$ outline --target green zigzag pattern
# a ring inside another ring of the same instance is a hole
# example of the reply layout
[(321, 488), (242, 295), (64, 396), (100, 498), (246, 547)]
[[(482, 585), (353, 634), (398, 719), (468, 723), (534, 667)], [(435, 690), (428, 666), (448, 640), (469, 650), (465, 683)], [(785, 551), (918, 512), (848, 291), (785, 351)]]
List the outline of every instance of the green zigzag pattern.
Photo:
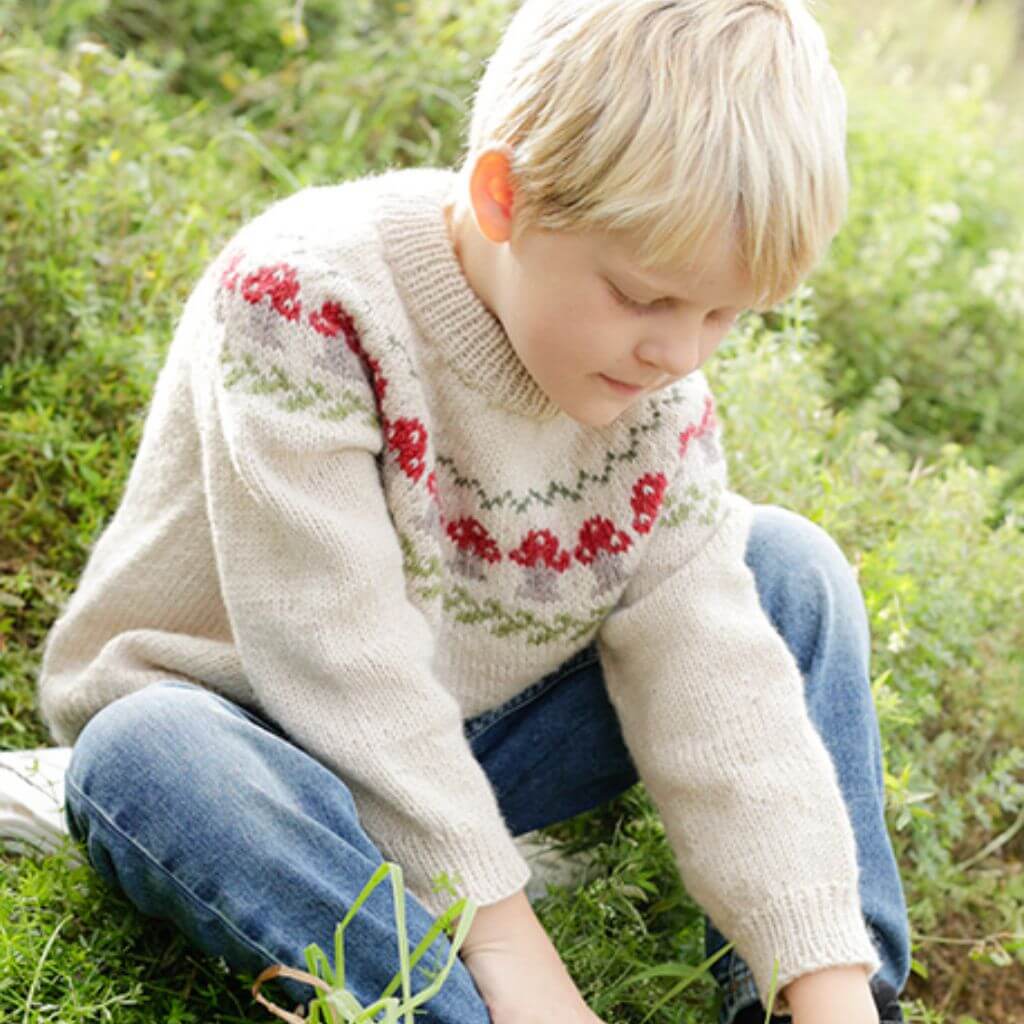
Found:
[(598, 475), (583, 469), (578, 470), (575, 483), (569, 485), (557, 480), (550, 481), (544, 494), (530, 488), (525, 496), (517, 497), (510, 491), (491, 496), (477, 478), (464, 475), (457, 467), (454, 458), (438, 454), (436, 460), (438, 465), (447, 467), (453, 478), (453, 486), (472, 489), (480, 508), (486, 510), (496, 507), (510, 507), (519, 514), (527, 513), (534, 504), (539, 503), (547, 507), (553, 507), (559, 497), (579, 502), (586, 496), (589, 484), (607, 485), (614, 465), (619, 462), (635, 462), (638, 457), (638, 437), (660, 427), (663, 416), (660, 405), (677, 404), (685, 400), (685, 396), (675, 393), (660, 400), (652, 410), (650, 419), (640, 425), (629, 428), (630, 440), (628, 447), (620, 452), (606, 451), (604, 468)]
[(302, 384), (294, 383), (281, 367), (273, 363), (263, 368), (249, 352), (235, 356), (225, 344), (221, 352), (221, 362), (228, 370), (223, 379), (225, 388), (237, 388), (251, 394), (278, 395), (277, 407), (286, 412), (308, 411), (322, 420), (341, 421), (356, 413), (363, 413), (369, 426), (379, 428), (379, 420), (375, 410), (366, 400), (347, 387), (340, 394), (329, 392), (322, 382), (309, 378)]
[(427, 601), (440, 596), (445, 613), (454, 611), (454, 619), (461, 623), (485, 625), (490, 634), (497, 637), (524, 636), (530, 646), (566, 641), (573, 642), (591, 635), (613, 607), (612, 603), (593, 607), (585, 619), (562, 612), (546, 619), (526, 609), (510, 609), (493, 597), (479, 601), (464, 587), (458, 584), (446, 589), (440, 579), (442, 575), (440, 558), (423, 559), (419, 557), (410, 538), (400, 532), (399, 537), (403, 555), (403, 567), (407, 580), (421, 579), (434, 582), (416, 588), (419, 595)]

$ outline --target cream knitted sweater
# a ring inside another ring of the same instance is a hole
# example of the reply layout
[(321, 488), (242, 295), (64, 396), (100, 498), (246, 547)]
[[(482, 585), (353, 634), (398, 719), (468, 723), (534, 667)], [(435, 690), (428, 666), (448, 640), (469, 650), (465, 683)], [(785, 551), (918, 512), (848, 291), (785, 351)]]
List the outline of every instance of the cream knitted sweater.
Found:
[(807, 716), (798, 666), (762, 610), (744, 554), (753, 506), (729, 489), (713, 398), (700, 371), (634, 404), (607, 428), (583, 427), (561, 412), (539, 389), (461, 270), (441, 210), (456, 180), (452, 170), (396, 169), (332, 187), (309, 188), (275, 204), (243, 228), (198, 282), (184, 310), (155, 387), (139, 448), (116, 513), (95, 542), (75, 591), (46, 639), (39, 678), (40, 711), (57, 743), (71, 744), (93, 714), (113, 700), (159, 680), (186, 678), (267, 715), (351, 788), (361, 822), (385, 855), (403, 865), (410, 890), (437, 914), (455, 897), (431, 883), (441, 872), (482, 905), (523, 888), (530, 873), (503, 820), (494, 792), (464, 737), (463, 720), (507, 701), (596, 638), (609, 694), (637, 769), (661, 815), (685, 885), (749, 964), (764, 997), (778, 957), (779, 983), (832, 964), (880, 965), (860, 912), (854, 841), (830, 758)]

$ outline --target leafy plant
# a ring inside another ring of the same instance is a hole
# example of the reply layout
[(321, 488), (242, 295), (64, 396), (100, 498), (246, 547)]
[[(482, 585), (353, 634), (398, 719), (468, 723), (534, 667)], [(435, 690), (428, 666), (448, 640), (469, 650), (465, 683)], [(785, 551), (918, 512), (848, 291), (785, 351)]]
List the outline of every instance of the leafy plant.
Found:
[[(293, 1024), (318, 1024), (322, 1012), (327, 1024), (359, 1024), (373, 1020), (382, 1012), (381, 1024), (398, 1024), (401, 1016), (407, 1024), (412, 1024), (414, 1009), (435, 995), (445, 981), (466, 938), (477, 908), (474, 901), (462, 897), (437, 918), (410, 958), (407, 939), (403, 874), (400, 864), (385, 861), (376, 870), (335, 930), (335, 966), (333, 970), (321, 947), (312, 942), (304, 951), (309, 973), (282, 965), (272, 965), (259, 974), (253, 987), (254, 997), (275, 1015)], [(354, 994), (345, 987), (344, 930), (371, 893), (385, 878), (390, 876), (394, 901), (400, 969), (375, 1002), (363, 1008)], [(259, 990), (264, 982), (282, 975), (311, 985), (321, 990), (310, 1004), (308, 1019), (285, 1011), (260, 995)], [(458, 923), (450, 947), (447, 961), (428, 986), (413, 996), (411, 989), (411, 970), (435, 940), (458, 917)], [(391, 995), (400, 985), (402, 990), (401, 1000)]]

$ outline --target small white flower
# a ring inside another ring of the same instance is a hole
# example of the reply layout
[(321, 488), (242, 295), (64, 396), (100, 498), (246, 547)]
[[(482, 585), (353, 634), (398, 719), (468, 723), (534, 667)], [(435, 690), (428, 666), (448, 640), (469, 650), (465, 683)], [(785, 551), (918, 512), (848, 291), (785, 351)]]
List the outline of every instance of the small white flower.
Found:
[(956, 224), (961, 218), (961, 210), (958, 204), (954, 202), (932, 204), (928, 207), (927, 214), (930, 218), (944, 224)]
[(988, 264), (974, 269), (969, 283), (974, 290), (998, 303), (1012, 313), (1018, 315), (1024, 315), (1024, 250), (1015, 252), (1005, 249), (996, 249), (988, 252)]
[[(940, 226), (928, 223), (923, 234), (930, 239), (930, 243), (923, 246), (921, 250), (907, 257), (906, 263), (908, 267), (918, 271), (927, 272), (934, 268), (940, 260), (942, 253), (941, 245), (934, 244), (935, 241), (948, 241), (948, 232)], [(936, 227), (942, 237), (936, 238)]]
[(40, 134), (40, 151), (43, 156), (49, 158), (56, 152), (56, 143), (59, 137), (59, 133), (54, 128), (46, 128)]
[(80, 80), (71, 75), (63, 71), (58, 74), (58, 84), (59, 88), (76, 98), (80, 96), (82, 92), (82, 86)]

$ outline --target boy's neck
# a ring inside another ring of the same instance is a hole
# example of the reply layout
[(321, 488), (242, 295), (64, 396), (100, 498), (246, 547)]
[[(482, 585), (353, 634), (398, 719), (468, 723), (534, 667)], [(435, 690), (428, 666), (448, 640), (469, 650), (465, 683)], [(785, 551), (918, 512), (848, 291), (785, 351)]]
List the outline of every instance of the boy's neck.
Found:
[(501, 319), (500, 286), (504, 261), (512, 259), (507, 246), (493, 244), (483, 237), (472, 215), (459, 217), (458, 184), (452, 172), (434, 168), (406, 168), (382, 184), (377, 220), (386, 259), (411, 316), (428, 348), (440, 354), (466, 387), (485, 396), (489, 403), (529, 419), (546, 422), (560, 416), (561, 409), (537, 384), (517, 354)]
[(486, 308), (500, 323), (504, 324), (496, 297), (497, 260), (500, 247), (483, 236), (465, 197), (463, 181), (459, 180), (451, 197), (444, 205), (444, 213), (449, 238), (464, 275), (472, 288)]

